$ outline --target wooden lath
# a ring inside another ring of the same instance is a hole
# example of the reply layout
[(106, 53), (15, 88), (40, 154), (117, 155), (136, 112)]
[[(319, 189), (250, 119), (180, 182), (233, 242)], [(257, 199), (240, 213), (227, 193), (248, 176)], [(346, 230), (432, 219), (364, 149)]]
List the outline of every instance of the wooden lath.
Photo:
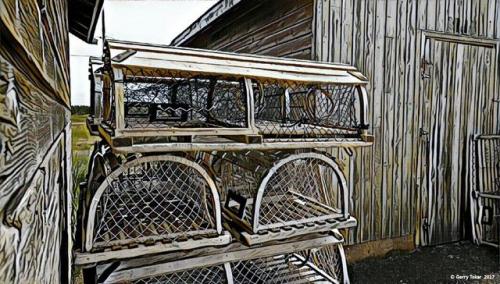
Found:
[(284, 81), (363, 85), (367, 84), (366, 78), (353, 67), (343, 64), (321, 63), (310, 61), (242, 54), (186, 48), (172, 47), (170, 46), (112, 40), (107, 40), (112, 67), (134, 70), (138, 69), (145, 70), (152, 69), (156, 70), (160, 69), (184, 72), (193, 72), (207, 74), (215, 74), (233, 76), (242, 76), (250, 78), (261, 78)]

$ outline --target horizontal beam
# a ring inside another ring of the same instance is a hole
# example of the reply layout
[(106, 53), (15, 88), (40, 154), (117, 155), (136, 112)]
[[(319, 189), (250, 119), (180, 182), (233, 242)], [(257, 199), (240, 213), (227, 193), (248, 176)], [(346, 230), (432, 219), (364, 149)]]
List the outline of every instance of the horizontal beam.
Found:
[[(253, 248), (249, 248), (238, 243), (232, 251), (222, 251), (208, 255), (171, 261), (147, 266), (116, 271), (109, 276), (105, 281), (110, 282), (132, 281), (134, 280), (157, 275), (202, 267), (220, 265), (229, 262), (239, 261), (267, 257), (289, 253), (311, 249), (339, 243), (338, 237), (331, 235), (325, 235), (314, 238), (311, 238), (293, 242), (275, 244)], [(146, 260), (145, 265), (152, 262)]]

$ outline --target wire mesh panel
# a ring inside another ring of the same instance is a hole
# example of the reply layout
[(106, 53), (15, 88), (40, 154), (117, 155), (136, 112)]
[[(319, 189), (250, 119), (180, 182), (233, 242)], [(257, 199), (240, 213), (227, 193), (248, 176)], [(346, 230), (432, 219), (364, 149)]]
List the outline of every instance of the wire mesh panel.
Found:
[(471, 149), (472, 173), (471, 181), (472, 189), (472, 200), (471, 213), (474, 229), (474, 238), (477, 243), (488, 243), (497, 246), (499, 243), (499, 233), (500, 211), (499, 205), (500, 201), (500, 136), (496, 135), (490, 136), (481, 136), (473, 140)]
[(255, 123), (260, 133), (269, 139), (292, 140), (312, 138), (316, 140), (338, 138), (347, 138), (357, 136), (362, 125), (359, 118), (361, 109), (358, 92), (355, 85), (342, 85), (305, 83), (282, 81), (258, 81), (254, 80), (252, 84), (255, 104)]
[(149, 156), (128, 162), (109, 175), (96, 192), (89, 209), (89, 220), (87, 226), (87, 232), (86, 247), (87, 251), (123, 245), (161, 241), (171, 242), (185, 240), (189, 238), (214, 237), (221, 233), (221, 225), (218, 193), (213, 182), (205, 171), (197, 164), (184, 158), (172, 156)]
[(288, 254), (286, 255), (281, 255), (237, 262), (232, 264), (232, 271), (234, 283), (336, 283), (343, 283), (332, 277), (319, 269), (306, 258), (298, 254)]
[[(220, 192), (227, 212), (233, 216), (240, 219), (256, 233), (261, 230), (281, 228), (288, 226), (319, 222), (332, 221), (338, 219), (348, 218), (346, 182), (336, 163), (326, 155), (315, 153), (292, 154), (288, 153), (276, 153), (248, 152), (246, 153), (226, 153), (218, 157), (214, 163), (214, 169), (217, 173)], [(328, 184), (336, 180), (337, 189), (334, 193), (328, 192), (330, 188)], [(324, 205), (327, 200), (330, 206)]]
[(224, 78), (215, 75), (209, 76), (186, 72), (173, 72), (159, 69), (154, 71), (146, 70), (133, 71), (126, 69), (124, 73), (125, 128), (205, 128), (217, 127), (240, 128), (247, 127), (247, 111), (246, 88), (243, 80), (235, 78)]
[(329, 245), (318, 249), (313, 252), (309, 251), (304, 251), (297, 254), (304, 258), (309, 259), (310, 264), (311, 263), (323, 271), (328, 275), (335, 279), (340, 283), (349, 283), (349, 279), (348, 275), (346, 258), (345, 257), (345, 253), (342, 244), (337, 244), (333, 245)]
[(227, 283), (226, 273), (225, 269), (223, 265), (217, 266), (205, 267), (164, 274), (156, 276), (144, 278), (130, 282), (136, 284), (179, 284), (183, 283), (187, 284), (198, 283), (211, 283), (215, 284), (222, 283)]

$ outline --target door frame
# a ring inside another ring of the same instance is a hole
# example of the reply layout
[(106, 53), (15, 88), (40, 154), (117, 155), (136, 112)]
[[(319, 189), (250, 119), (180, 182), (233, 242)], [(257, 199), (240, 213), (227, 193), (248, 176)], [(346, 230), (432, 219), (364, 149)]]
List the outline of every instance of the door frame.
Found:
[[(417, 136), (417, 155), (415, 158), (417, 173), (417, 178), (415, 188), (418, 189), (417, 219), (415, 240), (417, 245), (428, 245), (432, 243), (429, 233), (429, 225), (432, 221), (428, 219), (432, 217), (430, 210), (432, 207), (428, 203), (427, 208), (423, 207), (424, 202), (432, 203), (432, 198), (430, 198), (431, 188), (429, 170), (422, 168), (424, 161), (427, 168), (429, 165), (430, 149), (428, 145), (430, 139), (422, 137), (431, 133), (422, 133), (423, 127), (423, 115), (425, 114), (423, 104), (424, 95), (421, 95), (420, 100), (418, 105), (420, 114), (418, 123)], [(420, 43), (418, 53), (419, 58), (415, 67), (417, 71), (419, 82), (416, 87), (418, 92), (425, 94), (429, 88), (423, 88), (423, 81), (426, 75), (426, 60), (428, 56), (426, 49), (426, 42), (430, 40), (482, 47), (493, 49), (494, 58), (492, 58), (493, 65), (494, 79), (493, 97), (497, 94), (498, 98), (494, 99), (498, 104), (500, 109), (499, 79), (500, 71), (500, 39), (497, 39), (467, 35), (455, 34), (424, 29), (420, 29), (417, 33), (417, 44)], [(462, 210), (467, 210), (469, 205), (468, 200), (462, 205)], [(470, 191), (470, 186), (464, 183), (467, 191)], [(428, 153), (424, 155), (423, 149)], [(465, 215), (465, 220), (467, 223), (468, 219)], [(426, 196), (428, 200), (423, 200)], [(427, 190), (424, 194), (423, 190)]]

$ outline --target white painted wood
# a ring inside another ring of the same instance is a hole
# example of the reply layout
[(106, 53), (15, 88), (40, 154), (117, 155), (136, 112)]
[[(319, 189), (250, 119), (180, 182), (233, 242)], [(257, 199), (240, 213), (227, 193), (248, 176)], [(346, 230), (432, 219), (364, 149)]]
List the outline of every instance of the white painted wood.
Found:
[[(133, 50), (138, 51), (121, 62), (112, 62), (113, 66), (118, 68), (145, 69), (151, 68), (158, 69), (167, 69), (171, 71), (183, 71), (205, 73), (223, 74), (233, 76), (237, 75), (252, 78), (266, 78), (282, 80), (348, 84), (366, 84), (366, 81), (352, 75), (349, 71), (356, 71), (356, 69), (348, 65), (325, 63), (317, 63), (312, 61), (285, 59), (280, 58), (250, 55), (243, 55), (213, 51), (169, 47), (158, 45), (152, 45), (141, 43), (130, 43), (108, 40), (108, 44), (111, 51), (111, 57), (126, 50)], [(123, 70), (125, 74), (128, 72)]]

